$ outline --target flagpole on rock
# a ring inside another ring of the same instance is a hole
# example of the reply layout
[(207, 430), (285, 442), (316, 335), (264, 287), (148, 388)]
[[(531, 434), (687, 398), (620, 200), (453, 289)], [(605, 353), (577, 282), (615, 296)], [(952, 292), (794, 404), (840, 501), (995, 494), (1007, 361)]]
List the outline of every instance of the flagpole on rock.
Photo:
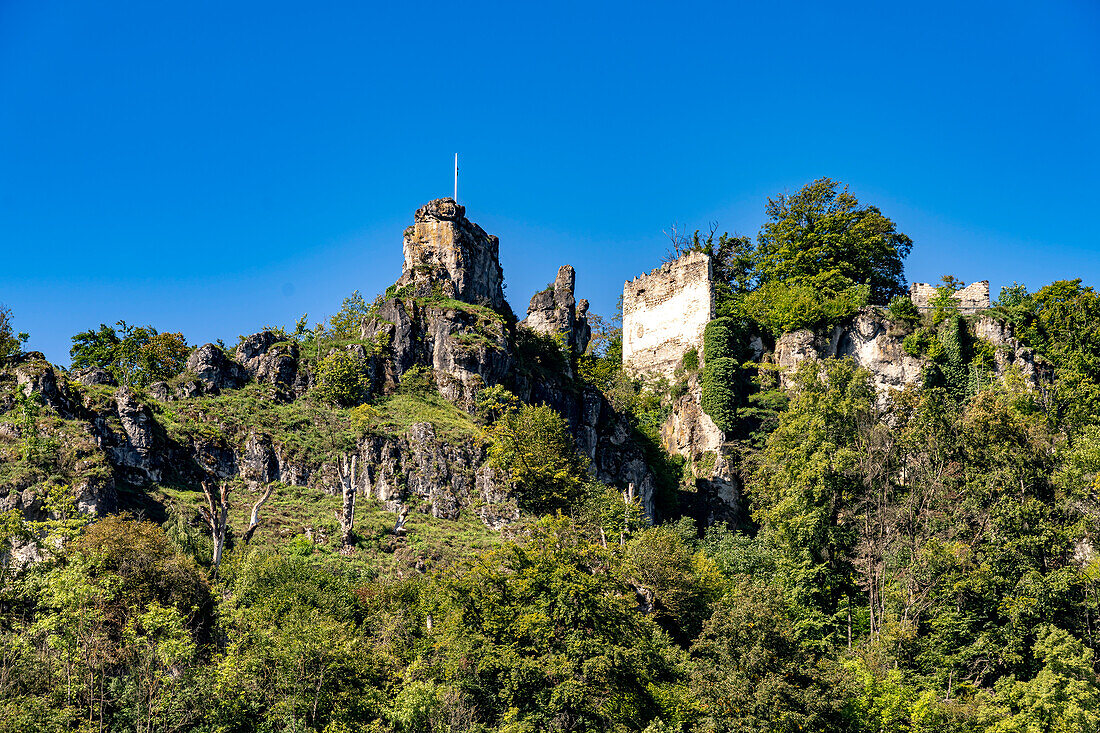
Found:
[(458, 153), (455, 153), (454, 164), (454, 200), (457, 205), (458, 199), (457, 195), (458, 177)]

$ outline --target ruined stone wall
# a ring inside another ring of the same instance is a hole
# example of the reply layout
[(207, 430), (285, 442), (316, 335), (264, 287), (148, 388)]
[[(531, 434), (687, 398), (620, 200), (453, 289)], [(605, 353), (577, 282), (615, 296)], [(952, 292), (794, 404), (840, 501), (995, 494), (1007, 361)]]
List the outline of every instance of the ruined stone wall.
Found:
[(671, 377), (683, 354), (694, 347), (702, 354), (703, 332), (706, 324), (713, 319), (715, 305), (710, 258), (703, 253), (691, 252), (674, 261), (625, 283), (623, 295), (623, 363), (632, 374)]
[[(990, 304), (989, 281), (978, 281), (971, 284), (954, 293), (952, 297), (958, 302), (960, 311), (964, 315), (973, 314), (989, 308)], [(932, 302), (937, 295), (937, 288), (931, 284), (923, 283), (912, 283), (910, 289), (910, 299), (919, 310), (929, 310), (932, 306)]]

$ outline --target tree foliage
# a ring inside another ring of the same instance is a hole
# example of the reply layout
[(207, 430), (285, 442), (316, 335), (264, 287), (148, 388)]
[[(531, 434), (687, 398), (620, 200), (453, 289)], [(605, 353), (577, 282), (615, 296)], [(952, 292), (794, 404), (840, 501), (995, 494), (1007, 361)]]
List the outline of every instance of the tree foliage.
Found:
[(134, 326), (119, 320), (113, 328), (101, 323), (100, 329), (81, 332), (72, 338), (73, 345), (70, 350), (72, 369), (98, 367), (109, 371), (120, 384), (142, 387), (157, 381), (169, 379), (182, 371), (191, 350), (182, 333), (161, 333), (151, 326)]
[(882, 304), (906, 292), (902, 263), (912, 248), (911, 238), (897, 231), (895, 223), (873, 205), (863, 205), (840, 183), (828, 178), (820, 178), (808, 184), (795, 194), (781, 194), (768, 200), (766, 207), (767, 220), (758, 235), (757, 270), (760, 283), (840, 280), (852, 285), (868, 285), (870, 303)]

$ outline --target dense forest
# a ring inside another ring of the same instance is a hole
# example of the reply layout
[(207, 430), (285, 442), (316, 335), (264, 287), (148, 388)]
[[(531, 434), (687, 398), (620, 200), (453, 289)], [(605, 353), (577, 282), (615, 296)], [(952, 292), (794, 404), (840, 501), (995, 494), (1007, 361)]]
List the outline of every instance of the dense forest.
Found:
[[(672, 236), (670, 259), (695, 249), (711, 255), (719, 309), (702, 353), (686, 353), (675, 380), (641, 380), (623, 369), (619, 323), (594, 319), (594, 339), (582, 355), (516, 327), (514, 316), (458, 305), (511, 343), (520, 371), (564, 373), (565, 384), (596, 388), (632, 428), (659, 480), (655, 517), (647, 517), (628, 487), (595, 481), (562, 416), (545, 403), (523, 401), (505, 384), (485, 388), (467, 409), (441, 398), (430, 370), (411, 369), (394, 390), (371, 390), (365, 363), (388, 344), (363, 338), (359, 324), (379, 308), (354, 293), (326, 323), (273, 329), (312, 371), (307, 393), (293, 400), (255, 381), (217, 394), (156, 395), (151, 384), (177, 385), (193, 348), (183, 335), (120, 322), (74, 335), (71, 370), (94, 367), (110, 375), (112, 387), (68, 384), (72, 400), (95, 406), (120, 385), (146, 404), (164, 441), (195, 441), (216, 430), (238, 442), (260, 426), (277, 442), (341, 474), (340, 451), (366, 434), (406, 435), (413, 423), (429, 422), (443, 439), (479, 446), (488, 465), (508, 478), (518, 517), (492, 529), (464, 507), (455, 520), (416, 510), (397, 516), (376, 499), (361, 496), (349, 520), (347, 495), (273, 483), (260, 492), (173, 476), (121, 489), (118, 511), (102, 517), (80, 510), (75, 478), (105, 470), (66, 414), (14, 372), (34, 360), (10, 310), (0, 309), (0, 491), (11, 498), (0, 520), (5, 553), (0, 585), (0, 731), (400, 731), (627, 731), (1100, 732), (1100, 557), (1095, 550), (1100, 514), (1100, 296), (1078, 280), (1004, 288), (988, 313), (1032, 354), (1035, 374), (993, 369), (996, 354), (950, 297), (963, 283), (946, 276), (931, 309), (919, 311), (906, 296), (903, 261), (914, 244), (875, 206), (861, 204), (840, 184), (824, 179), (767, 202), (767, 222), (755, 238), (708, 232)], [(702, 382), (703, 406), (738, 450), (744, 505), (738, 520), (704, 524), (686, 510), (693, 468), (661, 447), (660, 426), (690, 380)], [(851, 359), (807, 359), (782, 379), (766, 354), (790, 330), (831, 328), (867, 308), (878, 309), (923, 368), (921, 382), (883, 394)], [(756, 358), (746, 346), (755, 337), (766, 351)]]

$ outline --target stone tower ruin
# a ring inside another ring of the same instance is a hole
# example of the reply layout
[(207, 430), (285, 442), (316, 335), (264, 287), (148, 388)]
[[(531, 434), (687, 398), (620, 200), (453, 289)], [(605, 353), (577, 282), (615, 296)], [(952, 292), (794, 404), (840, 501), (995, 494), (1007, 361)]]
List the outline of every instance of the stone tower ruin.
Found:
[[(977, 281), (953, 293), (952, 297), (958, 304), (959, 312), (964, 315), (971, 315), (991, 307), (989, 281)], [(910, 287), (910, 298), (913, 304), (922, 312), (932, 309), (932, 303), (937, 296), (937, 287), (926, 283), (912, 283)]]
[(693, 347), (702, 353), (704, 328), (715, 316), (715, 301), (710, 257), (702, 252), (690, 252), (677, 259), (625, 283), (623, 294), (623, 361), (628, 371), (637, 376), (663, 376), (671, 379), (684, 354)]

